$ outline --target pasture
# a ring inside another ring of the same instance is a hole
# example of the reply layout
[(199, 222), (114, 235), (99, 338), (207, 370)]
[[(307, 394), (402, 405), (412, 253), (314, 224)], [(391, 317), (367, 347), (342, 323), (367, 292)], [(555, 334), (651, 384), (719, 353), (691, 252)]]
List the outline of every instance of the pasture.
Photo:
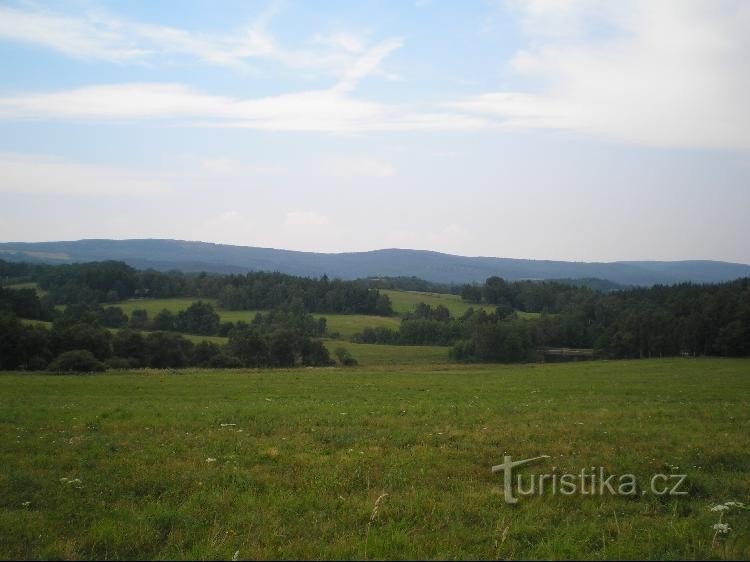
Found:
[[(122, 309), (129, 318), (134, 309), (145, 309), (151, 319), (162, 310), (166, 309), (175, 314), (186, 309), (193, 303), (199, 300), (209, 303), (215, 308), (220, 317), (222, 322), (235, 322), (240, 321), (251, 322), (258, 311), (241, 311), (227, 310), (219, 307), (215, 299), (179, 298), (171, 298), (167, 299), (133, 299), (111, 304)], [(366, 327), (383, 327), (398, 329), (400, 321), (397, 317), (385, 317), (368, 315), (348, 314), (314, 314), (315, 318), (323, 317), (327, 318), (327, 331), (331, 334), (338, 334), (339, 337), (348, 338), (361, 331)]]
[(491, 305), (475, 305), (461, 299), (459, 295), (413, 291), (391, 290), (380, 289), (380, 292), (386, 294), (390, 298), (394, 312), (399, 315), (413, 311), (417, 304), (424, 303), (430, 306), (435, 307), (441, 305), (447, 308), (450, 312), (452, 316), (457, 317), (465, 313), (469, 308), (480, 309), (484, 309), (488, 312), (493, 312), (496, 308)]
[[(750, 361), (726, 359), (669, 359), (544, 365), (475, 366), (427, 365), (252, 371), (130, 371), (97, 375), (59, 376), (13, 373), (0, 376), (0, 558), (143, 558), (459, 558), (714, 559), (750, 557), (750, 511), (735, 508), (722, 516), (732, 531), (718, 537), (712, 528), (719, 516), (709, 508), (732, 499), (747, 503), (750, 483)], [(489, 472), (507, 453), (517, 459), (550, 454), (549, 461), (522, 469), (528, 474), (552, 469), (576, 472), (584, 467), (601, 466), (613, 474), (632, 473), (645, 482), (653, 473), (677, 470), (686, 474), (685, 496), (533, 496), (511, 506), (503, 501), (502, 475)]]

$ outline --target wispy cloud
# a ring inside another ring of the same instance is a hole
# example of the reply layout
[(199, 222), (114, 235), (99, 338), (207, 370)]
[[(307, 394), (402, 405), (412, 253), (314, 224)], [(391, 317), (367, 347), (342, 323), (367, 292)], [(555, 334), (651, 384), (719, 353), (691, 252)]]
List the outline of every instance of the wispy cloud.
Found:
[(221, 65), (236, 65), (255, 57), (271, 56), (275, 51), (274, 43), (261, 26), (255, 24), (228, 35), (214, 35), (197, 33), (166, 26), (123, 19), (101, 11), (71, 16), (46, 10), (2, 6), (0, 10), (0, 38), (39, 45), (75, 58), (106, 61), (118, 63), (131, 62), (146, 62), (158, 56), (171, 55), (181, 55), (193, 58), (205, 63)]
[(395, 172), (393, 165), (389, 162), (371, 158), (324, 158), (322, 162), (322, 170), (324, 174), (335, 177), (344, 178), (361, 178), (365, 177), (376, 178), (385, 178), (393, 176)]
[(293, 131), (347, 133), (368, 131), (476, 129), (484, 125), (484, 119), (443, 111), (425, 113), (406, 106), (365, 101), (354, 98), (347, 92), (335, 87), (327, 90), (306, 91), (252, 99), (232, 98), (201, 93), (182, 85), (146, 83), (92, 86), (59, 92), (0, 97), (0, 119), (106, 120), (111, 121), (141, 119), (180, 119), (187, 124), (209, 126), (240, 127), (274, 131)]
[(746, 102), (750, 87), (750, 3), (738, 1), (721, 2), (647, 1), (627, 3), (578, 0), (565, 2), (526, 2), (517, 4), (529, 45), (511, 61), (511, 69), (534, 85), (525, 91), (490, 92), (470, 97), (448, 105), (453, 109), (491, 117), (504, 127), (562, 129), (633, 143), (662, 147), (750, 149), (750, 107)]
[(364, 44), (360, 38), (353, 34), (345, 32), (336, 32), (338, 33), (324, 34), (315, 34), (313, 38), (313, 43), (315, 44), (331, 46), (343, 49), (351, 53), (360, 53), (364, 48)]
[(170, 191), (172, 187), (169, 182), (158, 174), (142, 172), (109, 166), (88, 165), (46, 156), (0, 153), (0, 193), (62, 195), (155, 195)]
[(394, 38), (382, 42), (367, 50), (362, 56), (358, 57), (346, 71), (334, 90), (340, 92), (348, 92), (354, 89), (360, 80), (376, 72), (385, 58), (392, 52), (401, 47), (404, 42), (400, 39)]
[(278, 3), (271, 3), (251, 21), (223, 33), (201, 32), (123, 18), (102, 9), (90, 10), (73, 15), (34, 7), (0, 6), (0, 40), (21, 42), (40, 46), (77, 59), (104, 61), (121, 64), (128, 63), (151, 64), (185, 60), (210, 65), (250, 69), (257, 63), (266, 62), (296, 70), (312, 71), (341, 77), (368, 47), (365, 41), (355, 35), (344, 31), (327, 35), (315, 35), (304, 45), (294, 48), (280, 44), (269, 29), (272, 21), (280, 9)]

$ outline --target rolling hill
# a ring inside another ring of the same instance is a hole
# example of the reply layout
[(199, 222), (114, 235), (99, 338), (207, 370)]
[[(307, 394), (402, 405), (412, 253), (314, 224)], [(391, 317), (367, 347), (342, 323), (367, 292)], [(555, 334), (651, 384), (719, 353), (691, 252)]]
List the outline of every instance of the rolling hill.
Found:
[(295, 275), (339, 277), (345, 279), (384, 276), (414, 276), (433, 282), (452, 283), (481, 282), (493, 274), (509, 280), (526, 279), (560, 279), (599, 278), (626, 285), (670, 284), (684, 281), (703, 282), (720, 282), (750, 275), (750, 265), (707, 260), (673, 261), (574, 262), (486, 257), (469, 257), (422, 250), (394, 249), (329, 254), (165, 239), (139, 239), (125, 240), (87, 239), (87, 240), (32, 243), (9, 242), (0, 244), (0, 260), (66, 263), (111, 259), (124, 261), (136, 267), (195, 272), (241, 273), (253, 270), (277, 271)]

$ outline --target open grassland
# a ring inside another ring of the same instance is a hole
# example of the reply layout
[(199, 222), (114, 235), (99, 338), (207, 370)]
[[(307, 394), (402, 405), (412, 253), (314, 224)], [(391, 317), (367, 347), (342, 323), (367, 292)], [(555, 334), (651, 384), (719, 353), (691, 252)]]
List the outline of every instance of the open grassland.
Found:
[(14, 283), (5, 285), (1, 285), (5, 288), (17, 290), (26, 289), (34, 289), (40, 296), (45, 294), (46, 292), (39, 288), (37, 282), (24, 282), (22, 283)]
[[(266, 371), (127, 372), (94, 376), (3, 375), (0, 384), (0, 558), (232, 558), (422, 558), (576, 558), (601, 559), (750, 558), (750, 511), (734, 510), (723, 516), (733, 530), (713, 541), (717, 516), (708, 507), (731, 499), (749, 502), (750, 476), (750, 360), (672, 359), (547, 365), (462, 367), (456, 365)], [(552, 470), (576, 473), (583, 467), (602, 466), (611, 474), (633, 473), (644, 483), (657, 472), (685, 471), (687, 496), (527, 496), (514, 505), (503, 503), (502, 476), (489, 471), (506, 453), (518, 459), (547, 454), (553, 458), (519, 470), (526, 475)]]
[(150, 319), (152, 319), (160, 312), (165, 309), (175, 314), (190, 307), (195, 302), (201, 300), (212, 305), (220, 316), (222, 321), (229, 322), (235, 322), (240, 321), (251, 322), (257, 311), (232, 311), (223, 309), (218, 306), (216, 299), (204, 298), (206, 299), (192, 298), (184, 298), (148, 299), (134, 299), (113, 303), (112, 306), (120, 307), (129, 318), (134, 310), (139, 309), (146, 310)]
[[(330, 334), (337, 334), (344, 338), (348, 338), (368, 327), (385, 327), (398, 329), (400, 322), (399, 318), (351, 314), (315, 314), (314, 317), (325, 317), (327, 321), (327, 329)], [(162, 310), (166, 309), (175, 314), (186, 309), (192, 304), (200, 299), (194, 298), (174, 298), (170, 299), (134, 299), (112, 304), (121, 308), (126, 315), (130, 316), (135, 309), (146, 309), (151, 319)], [(215, 299), (202, 299), (203, 301), (211, 304), (216, 310), (220, 317), (222, 322), (235, 322), (240, 321), (251, 322), (258, 311), (232, 311), (220, 308)]]
[[(395, 314), (400, 315), (413, 310), (416, 305), (421, 302), (434, 306), (441, 304), (447, 307), (453, 316), (459, 316), (469, 309), (472, 305), (461, 300), (460, 296), (446, 294), (383, 290), (391, 299)], [(401, 324), (398, 316), (389, 317), (357, 314), (315, 314), (314, 316), (327, 318), (327, 333), (346, 339), (368, 327), (383, 327), (397, 330)], [(151, 319), (165, 308), (175, 314), (186, 309), (200, 298), (170, 298), (168, 299), (133, 299), (112, 304), (121, 308), (126, 315), (130, 316), (135, 309), (146, 309)], [(220, 308), (215, 299), (201, 299), (213, 305), (223, 322), (252, 321), (257, 311), (231, 311)], [(517, 312), (521, 318), (536, 318), (539, 314), (533, 313)], [(494, 307), (487, 305), (473, 305), (478, 308), (482, 308), (490, 312), (494, 311)]]
[[(437, 346), (406, 346), (371, 344), (361, 344), (339, 339), (323, 339), (324, 343), (332, 355), (337, 348), (342, 347), (349, 350), (358, 363), (363, 366), (432, 364), (448, 362), (450, 348)], [(206, 341), (222, 345), (228, 343), (228, 338), (219, 336), (211, 336), (187, 334), (180, 334), (194, 343)], [(25, 319), (21, 322), (30, 325), (36, 325), (51, 328), (52, 322)], [(348, 315), (332, 315), (336, 318)], [(141, 331), (146, 336), (150, 331)], [(109, 329), (114, 333), (118, 329)], [(342, 334), (343, 338), (347, 334)]]
[(327, 321), (326, 326), (329, 334), (339, 334), (340, 337), (348, 339), (368, 327), (374, 328), (379, 327), (383, 327), (398, 330), (400, 326), (400, 318), (368, 315), (346, 314), (314, 314), (315, 317), (325, 317)]
[(345, 341), (333, 340), (323, 340), (333, 357), (333, 353), (339, 346), (347, 349), (358, 362), (362, 366), (401, 365), (425, 365), (445, 363), (449, 362), (449, 348), (437, 346), (406, 346), (396, 345), (362, 344)]
[(496, 307), (489, 305), (474, 305), (461, 299), (460, 295), (412, 291), (390, 290), (385, 290), (381, 289), (380, 292), (386, 294), (391, 300), (393, 310), (398, 314), (402, 314), (413, 311), (417, 304), (424, 303), (430, 306), (435, 307), (439, 305), (445, 306), (450, 312), (452, 316), (456, 317), (460, 316), (470, 308), (479, 309), (484, 309), (490, 312), (494, 311)]
[[(459, 295), (412, 291), (390, 290), (381, 290), (380, 291), (388, 295), (391, 300), (394, 313), (401, 315), (413, 311), (418, 303), (424, 303), (430, 306), (435, 307), (441, 305), (447, 308), (453, 317), (459, 317), (465, 313), (468, 309), (483, 310), (489, 313), (496, 311), (496, 306), (485, 304), (473, 304), (463, 300)], [(536, 319), (540, 317), (540, 313), (533, 312), (515, 311), (519, 318), (526, 319)]]

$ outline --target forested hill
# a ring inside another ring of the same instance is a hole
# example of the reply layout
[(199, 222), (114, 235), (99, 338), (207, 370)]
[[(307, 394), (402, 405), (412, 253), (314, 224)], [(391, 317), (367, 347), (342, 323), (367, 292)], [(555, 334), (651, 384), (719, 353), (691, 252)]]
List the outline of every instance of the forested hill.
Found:
[(447, 283), (481, 282), (493, 275), (509, 280), (528, 279), (562, 279), (599, 278), (625, 285), (671, 284), (684, 281), (703, 282), (718, 282), (750, 276), (750, 265), (715, 261), (674, 261), (573, 262), (484, 257), (468, 257), (421, 250), (387, 249), (365, 252), (330, 254), (160, 239), (138, 239), (134, 240), (89, 240), (35, 243), (0, 243), (0, 259), (52, 263), (65, 263), (102, 260), (121, 260), (135, 267), (163, 270), (202, 271), (222, 273), (240, 273), (250, 271), (273, 271), (302, 276), (327, 276), (348, 279), (383, 276), (415, 276), (432, 282)]

